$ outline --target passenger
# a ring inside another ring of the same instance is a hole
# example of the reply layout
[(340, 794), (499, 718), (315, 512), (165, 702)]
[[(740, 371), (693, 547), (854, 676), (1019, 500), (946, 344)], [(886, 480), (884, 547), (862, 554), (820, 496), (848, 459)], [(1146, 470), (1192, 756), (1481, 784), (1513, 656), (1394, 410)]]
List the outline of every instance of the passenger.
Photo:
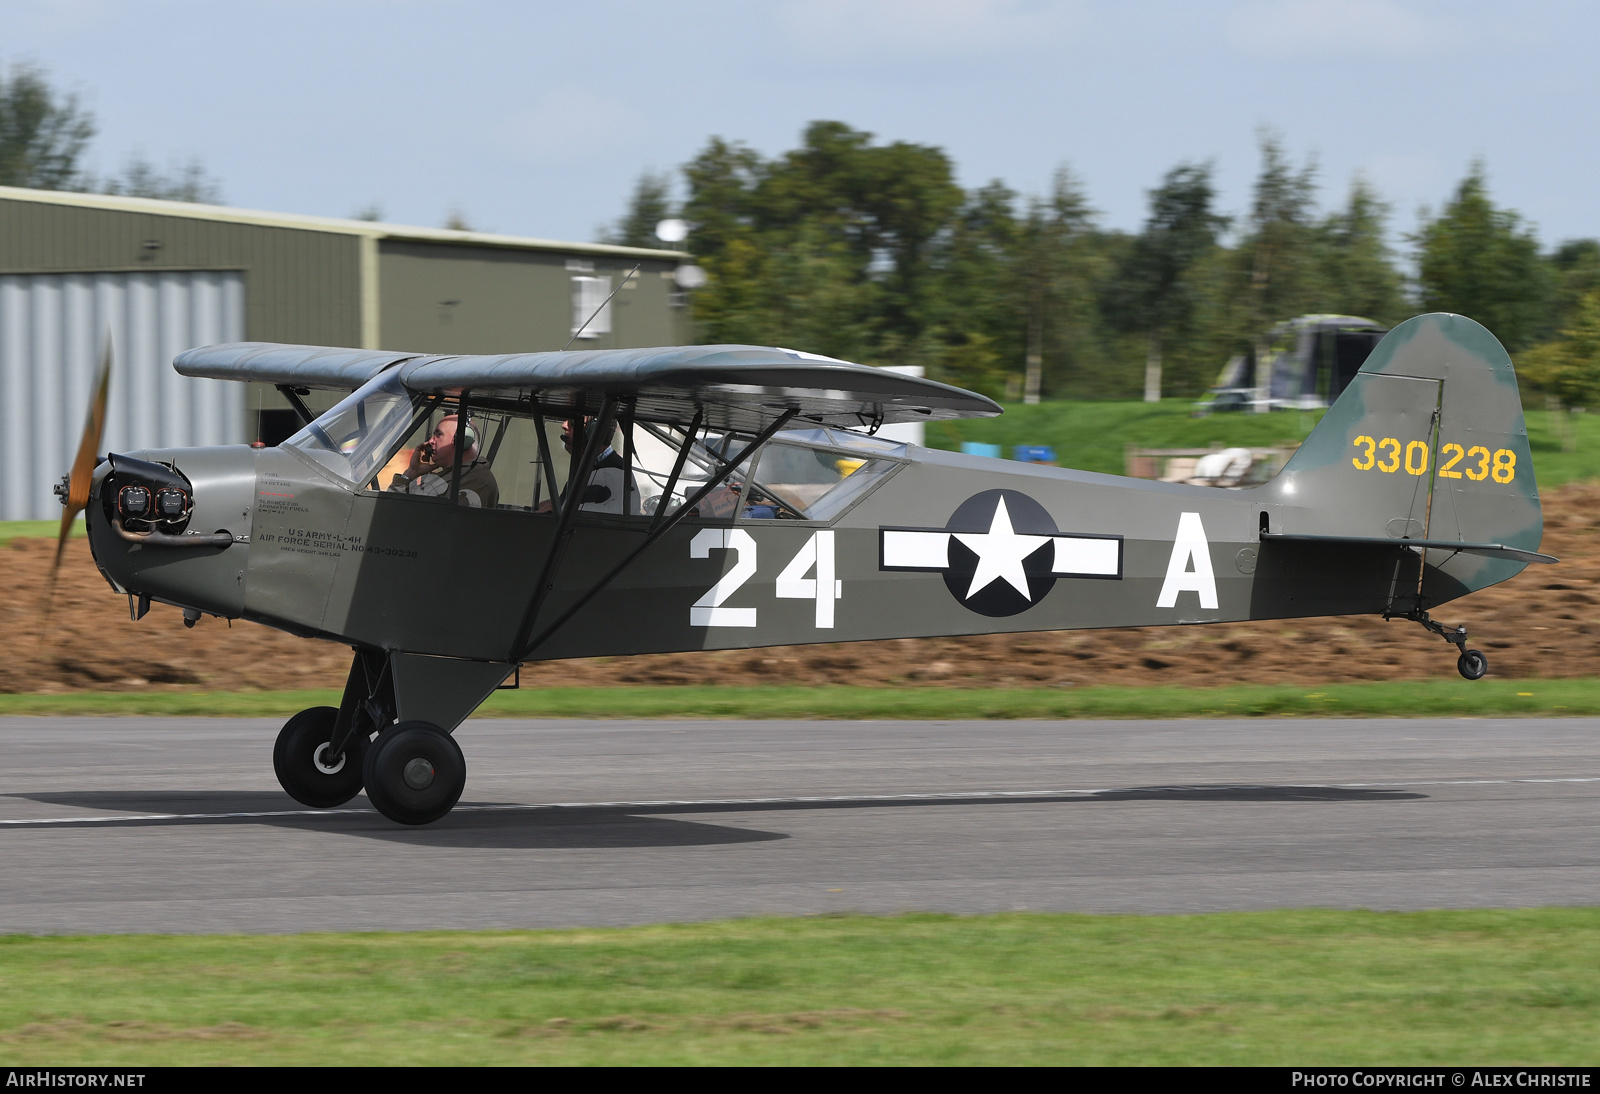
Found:
[[(626, 461), (609, 442), (596, 459), (594, 469), (579, 508), (584, 511), (618, 513), (625, 512), (622, 505), (623, 479), (628, 470)], [(578, 429), (592, 427), (596, 419), (584, 418), (580, 426), (576, 418), (562, 423), (561, 443), (569, 455), (578, 455), (579, 442), (576, 434)], [(641, 512), (637, 484), (630, 475), (627, 485), (628, 502), (626, 512), (635, 516)], [(554, 507), (547, 501), (540, 505), (540, 511), (547, 511)]]
[[(422, 496), (439, 497), (448, 495), (455, 471), (457, 415), (449, 415), (440, 420), (429, 439), (414, 450), (405, 471), (394, 476), (388, 490)], [(498, 503), (498, 485), (486, 462), (479, 459), (480, 447), (476, 428), (469, 416), (461, 435), (467, 446), (462, 456), (459, 503), (472, 507), (494, 508)]]

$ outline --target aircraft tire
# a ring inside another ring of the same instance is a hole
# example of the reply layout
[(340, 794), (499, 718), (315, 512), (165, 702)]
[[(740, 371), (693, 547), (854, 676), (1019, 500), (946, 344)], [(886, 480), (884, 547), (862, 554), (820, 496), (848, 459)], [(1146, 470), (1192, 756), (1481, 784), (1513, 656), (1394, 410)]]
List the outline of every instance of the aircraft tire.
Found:
[(406, 825), (426, 825), (450, 813), (464, 791), (466, 772), (464, 757), (454, 737), (437, 726), (423, 721), (403, 721), (383, 731), (367, 752), (363, 772), (368, 798), (381, 815)]
[(273, 754), (274, 770), (282, 787), (296, 801), (314, 808), (334, 808), (354, 798), (362, 790), (364, 761), (369, 742), (364, 735), (357, 734), (348, 742), (342, 762), (332, 770), (318, 763), (318, 753), (330, 740), (338, 711), (333, 707), (314, 707), (300, 712), (288, 720), (278, 735)]
[(1457, 667), (1459, 672), (1465, 679), (1474, 680), (1482, 678), (1487, 672), (1488, 664), (1486, 656), (1481, 651), (1469, 649), (1463, 652), (1458, 659)]

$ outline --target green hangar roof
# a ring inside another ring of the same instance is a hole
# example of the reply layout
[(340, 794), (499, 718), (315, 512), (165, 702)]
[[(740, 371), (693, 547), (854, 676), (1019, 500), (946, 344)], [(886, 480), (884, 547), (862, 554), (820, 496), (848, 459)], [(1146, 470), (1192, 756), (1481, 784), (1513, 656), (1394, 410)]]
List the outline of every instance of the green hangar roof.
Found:
[(244, 287), (245, 339), (458, 353), (521, 352), (560, 348), (583, 321), (572, 316), (604, 298), (637, 263), (641, 268), (584, 336), (588, 348), (622, 348), (680, 343), (686, 332), (672, 271), (687, 257), (679, 252), (269, 212), (139, 198), (0, 187), (0, 275), (178, 271), (239, 271)]

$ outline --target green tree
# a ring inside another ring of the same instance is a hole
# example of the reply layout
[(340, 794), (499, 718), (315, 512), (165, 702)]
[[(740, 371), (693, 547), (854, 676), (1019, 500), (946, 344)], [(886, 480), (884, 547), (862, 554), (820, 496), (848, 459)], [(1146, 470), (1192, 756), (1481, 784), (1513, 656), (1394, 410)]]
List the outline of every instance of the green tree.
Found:
[(1548, 258), (1554, 284), (1554, 300), (1543, 341), (1555, 337), (1560, 331), (1572, 326), (1579, 307), (1586, 296), (1600, 288), (1600, 242), (1591, 238), (1565, 241)]
[(1049, 196), (1031, 200), (1017, 242), (1018, 294), (1025, 307), (1028, 331), (1023, 390), (1024, 402), (1037, 403), (1045, 393), (1060, 394), (1072, 379), (1100, 369), (1106, 364), (1101, 353), (1101, 320), (1097, 290), (1107, 271), (1101, 233), (1080, 181), (1065, 165), (1056, 171)]
[(998, 179), (969, 193), (933, 256), (935, 297), (929, 304), (937, 317), (931, 332), (934, 348), (930, 362), (930, 376), (1000, 399), (1006, 394), (1010, 362), (1021, 361), (1023, 343), (1016, 289), (1016, 256), (1018, 240), (1017, 194)]
[[(1544, 392), (1550, 401), (1553, 413), (1577, 407), (1600, 407), (1600, 288), (1580, 297), (1574, 309), (1570, 325), (1563, 329), (1558, 339), (1534, 347), (1518, 355), (1517, 369), (1520, 382), (1525, 386)], [(1565, 447), (1570, 447), (1572, 435), (1564, 413), (1560, 417)]]
[(175, 165), (164, 173), (139, 153), (130, 158), (122, 176), (108, 180), (97, 188), (108, 194), (207, 204), (219, 204), (222, 200), (220, 185), (208, 175), (198, 159), (191, 159), (187, 164)]
[(767, 254), (755, 216), (755, 194), (768, 169), (760, 154), (740, 144), (713, 137), (704, 150), (682, 169), (689, 190), (683, 213), (691, 226), (689, 248), (709, 277), (706, 287), (691, 297), (700, 337), (710, 342), (769, 344), (776, 340), (773, 324), (765, 310), (770, 292)]
[(1512, 352), (1527, 346), (1546, 328), (1552, 303), (1552, 280), (1548, 264), (1540, 256), (1537, 240), (1515, 211), (1496, 208), (1489, 198), (1483, 163), (1476, 162), (1438, 218), (1425, 219), (1414, 240), (1418, 248), (1418, 283), (1420, 303), (1425, 311), (1447, 311), (1466, 315), (1487, 326)]
[(1248, 278), (1248, 306), (1250, 337), (1258, 363), (1267, 359), (1266, 337), (1271, 328), (1283, 321), (1315, 309), (1322, 296), (1317, 258), (1315, 224), (1315, 165), (1309, 162), (1297, 172), (1291, 168), (1279, 137), (1268, 129), (1259, 134), (1262, 167), (1255, 185), (1246, 236), (1237, 251), (1239, 271)]
[(875, 146), (871, 135), (835, 121), (811, 123), (799, 148), (768, 162), (745, 147), (716, 139), (684, 169), (689, 191), (684, 214), (693, 226), (690, 247), (710, 275), (709, 287), (695, 295), (696, 318), (709, 338), (791, 344), (805, 340), (808, 348), (875, 363), (932, 364), (936, 320), (930, 276), (940, 239), (964, 199), (941, 150), (900, 142)]
[(91, 115), (79, 109), (76, 96), (55, 93), (40, 70), (27, 65), (15, 65), (7, 75), (0, 73), (0, 185), (54, 190), (72, 188), (79, 180), (79, 159), (96, 129)]
[(1344, 209), (1330, 214), (1320, 225), (1321, 302), (1317, 310), (1368, 318), (1392, 326), (1408, 316), (1409, 311), (1403, 290), (1403, 282), (1386, 241), (1386, 222), (1391, 209), (1364, 178), (1355, 178)]
[(1145, 352), (1144, 400), (1154, 402), (1161, 398), (1164, 351), (1169, 342), (1186, 334), (1194, 317), (1196, 299), (1195, 284), (1189, 275), (1193, 267), (1217, 247), (1218, 237), (1228, 221), (1211, 209), (1215, 197), (1211, 164), (1181, 164), (1167, 173), (1159, 187), (1149, 192), (1150, 212), (1143, 229), (1124, 252), (1113, 279), (1102, 295), (1108, 312), (1121, 329), (1142, 335)]
[(639, 177), (629, 201), (627, 212), (608, 230), (603, 233), (600, 241), (616, 245), (646, 248), (658, 248), (663, 245), (655, 233), (657, 223), (674, 215), (670, 198), (671, 180), (669, 173), (645, 171)]

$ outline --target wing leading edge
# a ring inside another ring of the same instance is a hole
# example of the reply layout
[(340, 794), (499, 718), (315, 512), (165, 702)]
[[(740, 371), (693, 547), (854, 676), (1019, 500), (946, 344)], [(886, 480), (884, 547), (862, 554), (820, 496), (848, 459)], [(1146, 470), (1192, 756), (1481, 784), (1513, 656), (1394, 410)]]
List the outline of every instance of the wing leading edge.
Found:
[(629, 399), (636, 419), (681, 424), (703, 408), (707, 427), (756, 431), (792, 409), (801, 420), (850, 428), (886, 423), (996, 416), (1003, 411), (994, 401), (966, 390), (873, 367), (777, 348), (730, 345), (484, 355), (431, 355), (261, 343), (239, 343), (194, 349), (178, 356), (173, 365), (183, 375), (349, 390), (395, 366), (407, 387), (420, 392), (471, 392), (474, 400), (520, 402), (536, 396), (542, 407), (557, 413), (595, 412), (607, 394)]

